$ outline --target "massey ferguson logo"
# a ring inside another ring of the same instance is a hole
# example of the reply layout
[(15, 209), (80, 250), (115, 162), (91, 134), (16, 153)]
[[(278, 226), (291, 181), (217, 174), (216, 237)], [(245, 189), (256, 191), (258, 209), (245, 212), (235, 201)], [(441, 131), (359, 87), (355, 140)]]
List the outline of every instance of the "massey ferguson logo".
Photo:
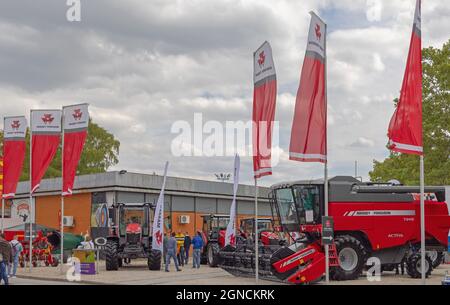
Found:
[(77, 120), (81, 120), (82, 116), (82, 114), (81, 109), (74, 109), (73, 114), (72, 114), (74, 119)]
[(18, 130), (20, 128), (20, 124), (21, 125), (19, 120), (14, 120), (13, 122), (12, 120), (11, 126), (13, 130)]
[(315, 29), (315, 33), (317, 40), (319, 40), (320, 42), (321, 36), (321, 29), (319, 24), (316, 24)]
[(162, 242), (162, 235), (160, 231), (159, 230), (155, 233), (156, 239), (157, 244), (161, 244)]
[(46, 124), (51, 124), (53, 122), (54, 118), (52, 115), (53, 114), (44, 114), (41, 119), (43, 119), (41, 120), (45, 123), (44, 124), (48, 125)]
[(259, 57), (257, 61), (259, 65), (260, 68), (264, 66), (265, 60), (265, 54), (263, 50), (260, 54), (259, 52)]

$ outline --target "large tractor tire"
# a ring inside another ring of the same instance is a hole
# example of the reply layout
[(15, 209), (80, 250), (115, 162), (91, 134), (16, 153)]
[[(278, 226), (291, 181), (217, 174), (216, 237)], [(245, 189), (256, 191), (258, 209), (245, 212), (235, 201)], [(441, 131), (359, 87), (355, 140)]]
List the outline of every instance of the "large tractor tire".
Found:
[(118, 270), (119, 266), (118, 247), (116, 242), (112, 240), (108, 240), (105, 246), (105, 250), (106, 270), (109, 271), (114, 270)]
[[(421, 255), (420, 253), (416, 253), (408, 257), (408, 258), (406, 262), (406, 270), (409, 276), (413, 278), (421, 278)], [(432, 262), (431, 258), (427, 255), (425, 257), (425, 275), (428, 279), (428, 277), (431, 273), (433, 268), (432, 266)]]
[(330, 275), (331, 279), (339, 281), (344, 280), (353, 280), (358, 278), (361, 274), (365, 266), (368, 254), (365, 248), (361, 242), (356, 238), (350, 235), (344, 235), (335, 237), (335, 243), (339, 260), (339, 266), (330, 268)]
[(445, 252), (433, 250), (434, 251), (427, 251), (427, 256), (431, 258), (432, 264), (433, 269), (438, 267), (439, 265), (443, 263), (445, 255)]
[(209, 243), (207, 247), (207, 261), (209, 266), (212, 267), (217, 267), (218, 264), (220, 259), (219, 254), (220, 249), (218, 244), (216, 243)]
[(161, 258), (162, 256), (161, 251), (151, 249), (153, 250), (150, 250), (148, 258), (148, 266), (149, 270), (160, 270), (161, 268)]

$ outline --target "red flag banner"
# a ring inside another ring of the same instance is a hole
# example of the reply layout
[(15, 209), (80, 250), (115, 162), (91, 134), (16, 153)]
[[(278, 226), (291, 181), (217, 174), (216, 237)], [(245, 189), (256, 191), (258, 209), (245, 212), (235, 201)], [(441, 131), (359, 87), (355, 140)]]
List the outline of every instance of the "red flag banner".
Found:
[(72, 191), (76, 174), (76, 170), (79, 162), (86, 138), (89, 120), (88, 104), (80, 104), (78, 105), (74, 105), (63, 107), (63, 124), (64, 134), (63, 157), (63, 179), (62, 196), (72, 195)]
[(289, 154), (290, 160), (309, 162), (321, 162), (326, 163), (327, 159), (326, 134), (327, 132), (327, 112), (326, 89), (325, 77), (326, 65), (326, 50), (325, 46), (326, 36), (326, 24), (315, 14), (311, 12), (311, 19), (305, 56), (300, 78), (300, 83), (297, 94), (294, 116), (292, 127)]
[(273, 59), (271, 46), (268, 42), (264, 42), (260, 48), (258, 48), (254, 54), (254, 85), (253, 108), (252, 121), (253, 119), (253, 131), (252, 136), (254, 177), (259, 178), (263, 176), (272, 174), (271, 161), (272, 130), (275, 111), (277, 90), (276, 72)]
[(25, 157), (26, 145), (25, 141), (27, 126), (27, 119), (23, 116), (17, 116), (13, 117), (4, 117), (4, 130), (3, 161), (4, 165), (3, 170), (3, 198), (7, 199), (14, 197), (19, 179), (22, 171), (23, 163)]
[(41, 181), (45, 173), (57, 152), (60, 143), (61, 127), (61, 110), (31, 110), (32, 145), (32, 168), (32, 176), (31, 193), (34, 193), (39, 187)]
[(422, 132), (422, 65), (421, 42), (421, 1), (417, 0), (416, 5), (415, 14), (407, 62), (399, 99), (396, 109), (391, 119), (388, 129), (389, 149), (398, 152), (423, 155)]
[(3, 158), (0, 158), (0, 197), (2, 196), (3, 192)]

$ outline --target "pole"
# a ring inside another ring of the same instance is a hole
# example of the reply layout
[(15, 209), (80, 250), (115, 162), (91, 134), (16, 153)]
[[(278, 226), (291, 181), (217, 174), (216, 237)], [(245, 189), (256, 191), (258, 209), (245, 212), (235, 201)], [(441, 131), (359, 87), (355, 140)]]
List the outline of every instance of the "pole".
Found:
[(61, 246), (60, 253), (60, 270), (62, 275), (64, 272), (63, 268), (64, 262), (64, 197), (63, 192), (64, 184), (63, 186), (64, 178), (64, 109), (63, 107), (62, 120), (62, 125), (61, 123), (62, 131), (62, 140), (61, 157), (61, 174), (62, 172), (61, 179), (62, 183), (61, 194), (61, 204), (60, 231), (60, 237), (61, 241), (60, 242)]
[(2, 215), (1, 228), (1, 232), (4, 233), (4, 209), (5, 201), (3, 197), (2, 199), (2, 209), (1, 211)]
[(64, 196), (61, 195), (61, 212), (60, 227), (61, 235), (60, 233), (61, 239), (61, 246), (60, 253), (61, 257), (60, 266), (61, 273), (65, 272), (64, 271), (63, 269), (64, 261), (64, 251), (64, 227), (64, 204)]
[(255, 237), (254, 235), (255, 241), (255, 279), (257, 285), (259, 281), (259, 265), (258, 236), (258, 190), (257, 179), (255, 176)]
[(422, 285), (426, 285), (425, 266), (425, 254), (426, 256), (425, 247), (425, 219), (424, 196), (424, 158), (422, 154), (420, 157), (420, 224), (421, 246), (421, 279)]
[(32, 110), (30, 110), (30, 130), (29, 151), (29, 185), (30, 189), (29, 198), (30, 218), (29, 223), (29, 271), (31, 274), (32, 268), (32, 253), (33, 247), (32, 242), (33, 235), (32, 237), (33, 217), (33, 206), (32, 185), (32, 133)]
[[(327, 113), (325, 117), (325, 137), (326, 159), (324, 165), (324, 200), (325, 216), (328, 216), (328, 158), (328, 153), (327, 148), (328, 150), (327, 140)], [(327, 48), (327, 25), (324, 21), (325, 28), (324, 51), (324, 59), (325, 63), (324, 68), (325, 102), (325, 108), (326, 114), (327, 112), (327, 56), (326, 52)], [(325, 244), (325, 277), (326, 283), (329, 283), (329, 246)]]
[[(325, 211), (324, 212), (325, 216), (328, 216), (328, 173), (327, 162), (325, 162), (324, 165), (324, 207)], [(329, 283), (329, 246), (325, 244), (325, 277), (326, 283)]]

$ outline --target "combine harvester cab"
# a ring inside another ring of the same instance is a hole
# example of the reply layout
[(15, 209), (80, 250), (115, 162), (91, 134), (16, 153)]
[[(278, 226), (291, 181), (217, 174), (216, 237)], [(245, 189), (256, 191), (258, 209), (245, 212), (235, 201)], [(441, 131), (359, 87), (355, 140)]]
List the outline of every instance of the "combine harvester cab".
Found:
[[(358, 278), (366, 267), (367, 260), (371, 257), (379, 259), (381, 270), (388, 270), (403, 260), (406, 264), (407, 273), (414, 278), (420, 278), (420, 208), (419, 187), (411, 187), (388, 184), (363, 183), (353, 177), (339, 176), (329, 180), (329, 214), (334, 220), (334, 239), (330, 249), (330, 276), (332, 280), (350, 280)], [(290, 245), (280, 245), (269, 253), (261, 245), (259, 251), (259, 274), (263, 278), (297, 284), (308, 283), (321, 280), (325, 272), (325, 254), (321, 239), (322, 227), (321, 223), (324, 212), (324, 193), (323, 180), (313, 180), (279, 184), (272, 186), (270, 196), (273, 216), (280, 224), (282, 232), (291, 237), (297, 232), (301, 234), (291, 241)], [(450, 218), (445, 199), (445, 187), (426, 187), (425, 214), (426, 250), (441, 253), (446, 250), (448, 234), (450, 226)], [(254, 246), (247, 246), (243, 251), (238, 244), (237, 248), (227, 247), (220, 254), (220, 267), (237, 276), (254, 276), (255, 268)], [(426, 260), (427, 276), (431, 273), (434, 263), (428, 254)]]

